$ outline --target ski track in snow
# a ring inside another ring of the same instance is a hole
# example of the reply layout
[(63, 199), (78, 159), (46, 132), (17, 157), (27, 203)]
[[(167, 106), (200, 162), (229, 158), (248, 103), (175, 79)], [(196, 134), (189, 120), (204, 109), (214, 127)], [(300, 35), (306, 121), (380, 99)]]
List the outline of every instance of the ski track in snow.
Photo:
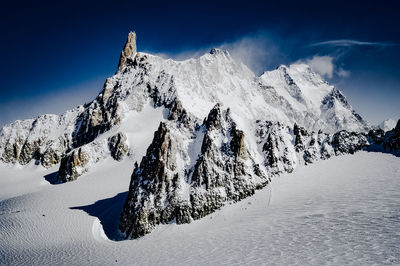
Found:
[(51, 185), (42, 177), (55, 171), (31, 166), (23, 167), (0, 165), (0, 264), (25, 265), (52, 265), (56, 264), (83, 265), (91, 264), (110, 265), (115, 264), (158, 265), (257, 265), (261, 264), (276, 265), (288, 264), (309, 265), (321, 265), (366, 264), (371, 265), (400, 264), (400, 159), (388, 154), (360, 152), (354, 155), (339, 156), (304, 167), (300, 167), (293, 173), (275, 178), (271, 185), (259, 191), (253, 196), (235, 204), (229, 204), (218, 211), (200, 220), (184, 225), (161, 225), (151, 233), (137, 240), (113, 241), (106, 237), (118, 238), (116, 227), (129, 184), (133, 163), (128, 159), (120, 163), (110, 160), (92, 168), (77, 181), (58, 185)]

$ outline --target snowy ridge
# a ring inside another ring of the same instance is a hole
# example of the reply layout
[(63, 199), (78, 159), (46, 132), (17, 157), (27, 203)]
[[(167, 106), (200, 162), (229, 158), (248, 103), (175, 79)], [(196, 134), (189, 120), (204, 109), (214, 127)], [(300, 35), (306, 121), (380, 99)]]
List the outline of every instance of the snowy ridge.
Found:
[[(221, 103), (225, 108), (229, 108), (242, 130), (255, 130), (248, 127), (249, 121), (264, 120), (280, 122), (290, 125), (296, 123), (310, 130), (320, 130), (332, 133), (341, 129), (364, 131), (368, 125), (350, 107), (342, 94), (324, 81), (306, 65), (281, 66), (276, 70), (264, 73), (261, 77), (257, 77), (243, 64), (235, 61), (226, 50), (214, 49), (210, 52), (196, 59), (190, 59), (183, 61), (165, 60), (159, 57), (144, 53), (129, 52), (130, 57), (125, 58), (117, 73), (106, 81), (102, 91), (93, 102), (70, 111), (61, 116), (45, 115), (38, 118), (16, 122), (3, 128), (1, 132), (0, 151), (2, 161), (25, 164), (34, 159), (46, 167), (59, 163), (61, 157), (72, 149), (93, 141), (97, 136), (109, 130), (114, 126), (120, 124), (127, 112), (132, 111), (140, 112), (149, 100), (153, 100), (155, 106), (167, 107), (177, 98), (185, 109), (198, 119), (204, 118), (216, 103)], [(245, 118), (246, 122), (240, 123)]]
[(128, 194), (118, 227), (126, 238), (137, 238), (149, 233), (160, 224), (173, 223), (189, 223), (210, 214), (230, 202), (235, 202), (250, 196), (269, 183), (274, 176), (293, 171), (298, 165), (312, 163), (318, 160), (354, 152), (371, 147), (376, 150), (397, 154), (400, 149), (400, 124), (387, 133), (373, 130), (366, 134), (369, 126), (353, 109), (341, 92), (324, 81), (305, 64), (281, 66), (258, 77), (244, 65), (234, 60), (227, 51), (215, 49), (196, 59), (176, 61), (136, 51), (136, 35), (130, 34), (121, 56), (116, 74), (107, 79), (100, 94), (91, 102), (59, 116), (45, 115), (33, 120), (18, 121), (2, 129), (0, 140), (0, 157), (3, 162), (25, 165), (33, 161), (47, 168), (58, 167), (57, 180), (61, 182), (73, 181), (109, 160), (130, 161), (133, 170)]
[[(368, 123), (361, 118), (352, 108), (342, 93), (333, 86), (324, 81), (320, 75), (312, 71), (308, 65), (302, 64), (293, 64), (288, 67), (283, 65), (272, 71), (265, 72), (260, 78), (260, 83), (270, 91), (274, 89), (278, 96), (283, 99), (279, 102), (287, 102), (286, 106), (283, 110), (289, 118), (290, 124), (296, 123), (310, 130), (316, 131), (321, 130), (328, 133), (333, 133), (340, 130), (344, 130), (364, 132), (368, 130)], [(277, 121), (285, 122), (284, 118)]]

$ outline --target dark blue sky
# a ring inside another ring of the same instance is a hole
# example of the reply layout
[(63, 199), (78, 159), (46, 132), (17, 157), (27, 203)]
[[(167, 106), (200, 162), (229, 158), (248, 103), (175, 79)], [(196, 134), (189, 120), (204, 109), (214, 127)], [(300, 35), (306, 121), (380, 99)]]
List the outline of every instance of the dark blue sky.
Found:
[(280, 64), (288, 64), (298, 61), (314, 64), (328, 80), (344, 92), (355, 109), (368, 120), (375, 123), (387, 118), (400, 118), (400, 21), (396, 1), (380, 1), (380, 3), (352, 1), (307, 1), (281, 2), (253, 1), (227, 2), (187, 1), (183, 2), (165, 1), (161, 2), (149, 1), (55, 1), (51, 2), (37, 1), (2, 1), (0, 18), (1, 36), (0, 50), (1, 56), (0, 83), (0, 125), (19, 119), (28, 118), (44, 113), (58, 113), (94, 98), (101, 89), (104, 79), (115, 72), (120, 52), (129, 31), (135, 30), (138, 36), (138, 50), (163, 54), (176, 58), (182, 58), (204, 52), (211, 47), (223, 46), (231, 50), (257, 73), (274, 68)]

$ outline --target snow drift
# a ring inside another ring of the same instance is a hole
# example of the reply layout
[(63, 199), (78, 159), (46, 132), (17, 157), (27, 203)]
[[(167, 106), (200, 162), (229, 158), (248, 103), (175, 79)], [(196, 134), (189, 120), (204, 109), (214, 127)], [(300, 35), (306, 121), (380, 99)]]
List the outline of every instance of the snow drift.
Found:
[(93, 167), (108, 159), (120, 161), (127, 157), (132, 163), (132, 173), (129, 190), (118, 228), (128, 238), (135, 238), (148, 233), (161, 223), (188, 223), (209, 214), (229, 202), (242, 200), (269, 183), (275, 175), (293, 171), (300, 164), (308, 164), (317, 160), (368, 149), (398, 154), (400, 144), (400, 122), (392, 131), (370, 130), (369, 125), (351, 106), (342, 92), (325, 81), (306, 64), (283, 65), (258, 77), (243, 64), (234, 60), (227, 51), (215, 49), (196, 59), (176, 61), (136, 51), (136, 33), (130, 33), (120, 57), (118, 68), (114, 76), (107, 79), (101, 92), (93, 101), (61, 115), (44, 115), (37, 118), (15, 122), (2, 128), (0, 135), (0, 158), (3, 162), (23, 165), (34, 162), (48, 168), (60, 166), (55, 181), (62, 182), (74, 181)]

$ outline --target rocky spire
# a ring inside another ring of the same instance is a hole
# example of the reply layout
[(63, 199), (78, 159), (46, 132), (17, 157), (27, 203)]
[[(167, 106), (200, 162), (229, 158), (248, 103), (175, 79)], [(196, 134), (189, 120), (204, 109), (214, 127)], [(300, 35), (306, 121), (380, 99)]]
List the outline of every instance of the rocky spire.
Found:
[(120, 56), (118, 68), (118, 71), (124, 66), (126, 65), (128, 58), (130, 58), (134, 55), (136, 54), (136, 33), (134, 32), (130, 32), (128, 36), (127, 40), (123, 49)]

